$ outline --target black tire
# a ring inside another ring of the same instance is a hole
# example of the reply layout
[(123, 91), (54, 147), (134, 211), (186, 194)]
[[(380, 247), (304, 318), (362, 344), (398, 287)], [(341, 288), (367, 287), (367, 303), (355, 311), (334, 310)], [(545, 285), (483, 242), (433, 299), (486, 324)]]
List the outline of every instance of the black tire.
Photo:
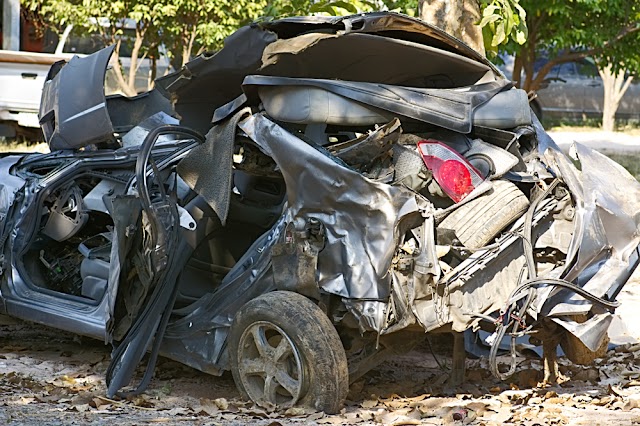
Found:
[(237, 312), (230, 330), (229, 339), (230, 358), (234, 380), (242, 395), (263, 407), (275, 406), (282, 408), (294, 406), (307, 407), (330, 413), (338, 412), (348, 392), (349, 380), (346, 355), (337, 332), (327, 316), (312, 302), (300, 294), (284, 291), (274, 291), (260, 296), (248, 302)]
[(456, 209), (440, 223), (439, 227), (454, 230), (457, 238), (466, 248), (475, 249), (483, 247), (494, 238), (511, 223), (525, 212), (529, 206), (529, 199), (511, 182), (497, 179), (493, 184), (493, 188), (488, 192)]

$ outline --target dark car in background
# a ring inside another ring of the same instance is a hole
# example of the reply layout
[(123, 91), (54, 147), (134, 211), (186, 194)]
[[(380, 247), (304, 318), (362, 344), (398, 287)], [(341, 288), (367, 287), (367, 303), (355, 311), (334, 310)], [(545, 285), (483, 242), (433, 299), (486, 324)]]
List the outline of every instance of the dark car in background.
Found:
[[(547, 75), (531, 102), (531, 107), (539, 118), (566, 119), (601, 118), (604, 104), (604, 89), (603, 82), (593, 61), (588, 58), (579, 61), (569, 62), (554, 66)], [(634, 79), (623, 96), (616, 113), (616, 118), (631, 120), (640, 120), (640, 84)], [(513, 57), (504, 57), (504, 64), (500, 67), (508, 78), (511, 78), (513, 69)], [(548, 59), (538, 58), (533, 66), (536, 73), (546, 63)]]
[[(553, 67), (547, 76), (542, 86), (537, 92), (536, 102), (542, 110), (544, 117), (553, 117), (557, 118), (572, 117), (583, 118), (581, 117), (601, 118), (604, 104), (604, 88), (602, 79), (599, 74), (596, 65), (591, 61), (586, 59), (578, 62), (569, 62)], [(615, 116), (621, 119), (640, 119), (640, 86), (637, 81), (632, 82), (622, 98)]]
[[(532, 115), (526, 93), (517, 89), (483, 56), (435, 27), (402, 15), (382, 12), (341, 17), (297, 17), (253, 24), (236, 31), (217, 54), (200, 56), (175, 73), (157, 80), (157, 90), (131, 98), (104, 95), (104, 75), (113, 47), (51, 68), (43, 94), (39, 120), (52, 153), (2, 156), (0, 160), (0, 313), (100, 339), (115, 346), (106, 376), (109, 397), (144, 391), (160, 354), (216, 376), (230, 369), (241, 393), (261, 406), (306, 406), (330, 412), (338, 412), (352, 382), (389, 355), (409, 349), (427, 333), (456, 332), (482, 327), (495, 333), (489, 358), (493, 374), (505, 378), (496, 358), (503, 336), (515, 344), (515, 336), (532, 335), (545, 342), (546, 380), (556, 379), (555, 348), (560, 343), (568, 355), (593, 356), (604, 345), (616, 297), (639, 262), (640, 184), (617, 164), (584, 146), (576, 145), (573, 160), (563, 154)], [(138, 386), (129, 387), (137, 366), (149, 351), (147, 370)]]

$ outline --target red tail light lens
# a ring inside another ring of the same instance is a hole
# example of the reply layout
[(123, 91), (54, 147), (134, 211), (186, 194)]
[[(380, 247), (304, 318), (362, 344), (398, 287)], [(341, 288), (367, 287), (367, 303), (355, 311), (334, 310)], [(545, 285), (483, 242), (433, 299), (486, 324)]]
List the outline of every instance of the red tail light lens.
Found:
[(425, 164), (432, 172), (435, 179), (441, 187), (444, 192), (456, 203), (461, 201), (481, 183), (485, 180), (477, 170), (455, 151), (439, 141), (431, 140), (424, 140), (417, 143), (419, 152), (422, 157)]

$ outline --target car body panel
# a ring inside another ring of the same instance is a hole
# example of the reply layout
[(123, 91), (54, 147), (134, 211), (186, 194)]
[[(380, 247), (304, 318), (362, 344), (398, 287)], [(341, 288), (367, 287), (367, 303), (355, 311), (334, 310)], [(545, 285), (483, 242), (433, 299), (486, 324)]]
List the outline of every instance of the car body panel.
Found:
[[(64, 67), (65, 72), (61, 75), (49, 75), (43, 89), (43, 94), (39, 115), (45, 138), (52, 150), (67, 149), (77, 149), (84, 146), (112, 140), (114, 130), (108, 112), (103, 87), (106, 67), (116, 46), (112, 46), (84, 58), (74, 57)], [(78, 81), (91, 75), (91, 80), (85, 84), (79, 85)], [(63, 98), (59, 98), (58, 93), (64, 93), (68, 95)]]

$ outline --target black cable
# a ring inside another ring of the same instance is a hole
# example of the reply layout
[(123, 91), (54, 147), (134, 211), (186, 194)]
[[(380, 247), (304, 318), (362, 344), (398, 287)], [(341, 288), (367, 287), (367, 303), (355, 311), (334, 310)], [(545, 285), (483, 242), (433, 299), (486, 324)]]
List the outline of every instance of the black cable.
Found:
[[(497, 354), (500, 342), (506, 333), (510, 323), (498, 325), (496, 338), (491, 347), (489, 359), (490, 368), (494, 376), (504, 380), (513, 374), (516, 368), (516, 350), (515, 345), (516, 333), (525, 315), (535, 296), (535, 292), (532, 285), (526, 299), (516, 314), (516, 319), (513, 323), (510, 348), (511, 358), (509, 369), (505, 374), (500, 373), (497, 363)], [(533, 217), (541, 201), (547, 197), (559, 183), (559, 179), (554, 179), (544, 191), (534, 198), (529, 207), (525, 215), (524, 220), (523, 232), (521, 236), (523, 243), (523, 250), (526, 262), (529, 282), (537, 278), (537, 270), (533, 253), (533, 239), (532, 235), (533, 221)], [(513, 301), (514, 295), (519, 292), (513, 291), (507, 303), (509, 307), (503, 314), (508, 313), (510, 318), (517, 307), (517, 299)], [(526, 288), (521, 285), (517, 289)], [(522, 278), (522, 273), (518, 281), (520, 282)]]
[(430, 351), (434, 359), (441, 370), (446, 371), (450, 370), (448, 366), (442, 364), (436, 356), (429, 338), (427, 335), (426, 340)]
[[(508, 300), (509, 308), (505, 310), (506, 319), (510, 319), (513, 315), (511, 313), (515, 308), (520, 292), (527, 289), (533, 290), (534, 287), (548, 285), (565, 288), (572, 291), (593, 303), (598, 304), (610, 310), (620, 307), (620, 303), (609, 301), (594, 295), (573, 283), (562, 279), (546, 278), (540, 278), (525, 282), (513, 290)], [(494, 321), (497, 326), (496, 333), (496, 337), (491, 346), (489, 358), (490, 369), (493, 375), (503, 381), (515, 372), (515, 342), (518, 326), (522, 326), (521, 319), (523, 317), (522, 312), (526, 312), (527, 306), (530, 302), (532, 291), (530, 291), (527, 301), (522, 307), (514, 319), (512, 332), (511, 353), (512, 361), (509, 370), (504, 374), (499, 371), (497, 364), (497, 354), (500, 341), (504, 338), (507, 328), (511, 325), (511, 321), (505, 324)]]
[(581, 287), (571, 282), (562, 279), (546, 278), (539, 278), (541, 279), (530, 280), (517, 287), (512, 293), (512, 295), (509, 300), (516, 298), (519, 292), (527, 288), (532, 287), (547, 285), (562, 287), (572, 291), (593, 303), (600, 305), (612, 311), (619, 307), (621, 303), (614, 301), (609, 301), (594, 295)]

